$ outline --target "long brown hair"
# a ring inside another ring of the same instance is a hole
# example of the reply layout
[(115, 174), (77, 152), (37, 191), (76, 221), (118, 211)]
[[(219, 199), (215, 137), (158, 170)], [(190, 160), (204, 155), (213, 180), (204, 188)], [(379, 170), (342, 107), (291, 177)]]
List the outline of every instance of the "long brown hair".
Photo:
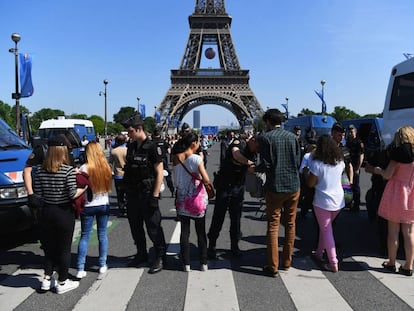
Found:
[(319, 137), (316, 145), (316, 149), (314, 152), (313, 159), (319, 160), (326, 164), (332, 165), (336, 165), (339, 161), (343, 160), (343, 152), (331, 136), (327, 135), (323, 135)]
[(102, 193), (106, 193), (111, 191), (112, 178), (112, 174), (111, 169), (105, 156), (101, 146), (95, 141), (90, 141), (86, 146), (86, 156), (87, 162), (86, 162), (89, 179), (92, 185), (93, 193), (97, 194)]
[(69, 155), (68, 152), (68, 148), (65, 146), (49, 146), (47, 152), (46, 157), (42, 165), (42, 169), (43, 169), (48, 172), (53, 173), (57, 173), (59, 169), (63, 164), (70, 165)]

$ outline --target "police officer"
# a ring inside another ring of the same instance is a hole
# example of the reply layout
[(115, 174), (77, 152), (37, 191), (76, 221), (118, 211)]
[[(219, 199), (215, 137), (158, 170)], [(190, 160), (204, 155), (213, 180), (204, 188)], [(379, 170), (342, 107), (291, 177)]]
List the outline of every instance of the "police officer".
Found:
[(137, 248), (137, 253), (134, 258), (128, 265), (135, 266), (148, 261), (145, 232), (143, 226), (145, 222), (148, 234), (154, 246), (156, 257), (149, 271), (152, 274), (161, 271), (165, 262), (166, 247), (164, 234), (161, 224), (161, 214), (159, 208), (159, 199), (160, 189), (163, 178), (163, 166), (162, 153), (151, 140), (149, 140), (144, 130), (144, 125), (138, 113), (123, 123), (132, 142), (128, 146), (126, 162), (124, 169), (124, 184), (126, 188), (127, 196), (127, 212), (131, 233)]
[(171, 192), (173, 198), (175, 191), (175, 189), (173, 184), (171, 170), (169, 169), (168, 160), (168, 155), (171, 154), (171, 148), (169, 144), (163, 139), (161, 138), (159, 130), (155, 129), (157, 130), (154, 130), (152, 139), (156, 146), (157, 146), (157, 150), (161, 150), (162, 153), (163, 165), (164, 170), (168, 172), (168, 174), (166, 178), (167, 185)]
[(350, 154), (353, 171), (353, 181), (352, 185), (353, 197), (353, 204), (350, 211), (358, 212), (360, 209), (360, 198), (361, 194), (360, 187), (360, 171), (362, 164), (364, 160), (364, 145), (362, 141), (358, 135), (357, 137), (357, 131), (356, 127), (351, 123), (348, 127), (348, 136), (346, 142), (346, 146), (349, 150)]
[(216, 197), (214, 211), (210, 228), (208, 234), (209, 241), (208, 256), (211, 260), (216, 258), (216, 242), (223, 224), (227, 209), (229, 210), (230, 218), (230, 227), (231, 249), (232, 254), (237, 257), (242, 256), (238, 244), (241, 236), (240, 229), (240, 224), (245, 188), (245, 178), (248, 167), (254, 164), (255, 154), (257, 150), (256, 138), (252, 137), (247, 141), (242, 138), (237, 138), (232, 141), (227, 150), (226, 155), (218, 173), (215, 178)]

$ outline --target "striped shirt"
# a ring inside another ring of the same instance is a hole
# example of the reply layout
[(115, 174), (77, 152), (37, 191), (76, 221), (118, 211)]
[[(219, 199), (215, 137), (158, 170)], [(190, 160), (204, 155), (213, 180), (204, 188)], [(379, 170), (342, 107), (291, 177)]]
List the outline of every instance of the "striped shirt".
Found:
[(59, 169), (57, 173), (49, 173), (42, 169), (39, 170), (34, 179), (34, 193), (35, 193), (41, 196), (46, 204), (57, 205), (66, 204), (71, 203), (72, 198), (76, 195), (77, 188), (75, 171), (73, 167), (68, 165), (62, 165)]

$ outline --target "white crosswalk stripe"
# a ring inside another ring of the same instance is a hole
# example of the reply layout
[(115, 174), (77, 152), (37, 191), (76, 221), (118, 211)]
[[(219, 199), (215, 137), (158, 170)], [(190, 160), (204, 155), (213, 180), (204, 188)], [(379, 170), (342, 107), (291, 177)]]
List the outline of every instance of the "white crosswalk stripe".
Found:
[[(240, 310), (237, 294), (237, 288), (229, 260), (220, 260), (209, 263), (209, 269), (206, 273), (199, 270), (199, 263), (191, 262), (193, 270), (187, 274), (187, 285), (183, 310)], [(352, 309), (323, 272), (320, 271), (309, 257), (295, 258), (295, 268), (291, 268), (287, 271), (280, 271), (279, 275), (291, 298), (297, 310), (352, 310)], [(145, 268), (134, 269), (132, 274), (130, 268), (110, 268), (105, 275), (96, 279), (75, 306), (72, 310), (126, 310), (129, 302), (139, 284)], [(32, 295), (39, 287), (43, 273), (43, 269), (19, 269), (0, 283), (0, 310), (13, 310)], [(357, 256), (352, 258), (373, 275), (376, 280), (398, 295), (409, 306), (414, 309), (414, 282), (411, 278), (392, 273), (384, 273), (381, 268), (382, 259), (373, 257)]]

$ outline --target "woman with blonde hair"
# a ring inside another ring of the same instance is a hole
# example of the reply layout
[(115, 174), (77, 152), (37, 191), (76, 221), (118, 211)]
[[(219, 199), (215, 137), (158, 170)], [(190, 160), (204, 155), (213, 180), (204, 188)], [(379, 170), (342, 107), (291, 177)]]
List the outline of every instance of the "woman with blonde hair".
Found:
[(90, 235), (95, 216), (97, 223), (97, 232), (99, 243), (99, 273), (102, 274), (107, 271), (107, 252), (108, 248), (107, 229), (107, 224), (109, 216), (109, 192), (111, 191), (112, 179), (112, 172), (101, 146), (96, 141), (90, 141), (86, 147), (86, 163), (80, 167), (80, 171), (88, 174), (93, 195), (90, 201), (86, 197), (85, 206), (80, 215), (81, 223), (81, 236), (78, 247), (77, 267), (78, 271), (76, 277), (80, 279), (86, 276), (85, 265)]
[(406, 125), (399, 128), (395, 134), (394, 139), (388, 149), (390, 158), (390, 162), (384, 170), (379, 167), (374, 167), (368, 164), (365, 170), (369, 173), (377, 174), (388, 180), (379, 206), (378, 215), (382, 217), (388, 221), (388, 234), (387, 238), (388, 258), (382, 265), (387, 271), (396, 272), (396, 262), (397, 252), (399, 245), (399, 232), (402, 231), (404, 243), (405, 257), (405, 263), (399, 267), (398, 273), (407, 276), (412, 276), (413, 272), (414, 250), (414, 128)]
[(72, 208), (72, 199), (78, 197), (83, 194), (86, 189), (77, 189), (75, 173), (74, 169), (70, 164), (68, 149), (68, 142), (64, 135), (62, 134), (50, 138), (48, 142), (48, 150), (44, 161), (41, 168), (34, 177), (34, 194), (41, 198), (43, 205), (40, 217), (41, 238), (42, 244), (45, 254), (45, 275), (40, 288), (45, 291), (55, 287), (55, 281), (52, 276), (54, 269), (57, 269), (58, 275), (58, 283), (56, 287), (57, 294), (62, 294), (78, 287), (79, 282), (68, 279), (68, 274), (71, 258), (71, 247), (75, 222), (75, 212)]

